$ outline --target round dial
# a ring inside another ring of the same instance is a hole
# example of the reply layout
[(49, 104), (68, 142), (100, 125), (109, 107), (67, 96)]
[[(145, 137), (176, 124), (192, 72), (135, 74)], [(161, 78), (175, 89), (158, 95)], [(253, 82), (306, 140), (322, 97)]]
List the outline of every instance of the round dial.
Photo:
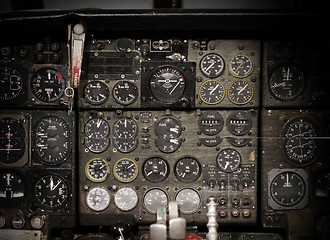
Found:
[(252, 59), (248, 56), (244, 54), (239, 54), (232, 57), (229, 63), (229, 70), (232, 75), (239, 78), (243, 78), (249, 76), (253, 71), (254, 67), (254, 63)]
[(176, 151), (181, 145), (182, 140), (178, 138), (174, 138), (167, 140), (169, 141), (158, 138), (157, 138), (154, 140), (155, 144), (159, 150), (165, 153), (171, 153)]
[(198, 122), (199, 128), (201, 132), (207, 135), (212, 136), (217, 134), (220, 133), (223, 128), (224, 124), (224, 122), (222, 116), (216, 111), (204, 111), (202, 115), (199, 117)]
[(89, 208), (94, 211), (102, 211), (106, 209), (109, 205), (110, 203), (110, 196), (108, 192), (104, 188), (98, 187), (94, 187), (96, 188), (93, 188), (87, 193), (86, 198), (86, 203), (88, 207)]
[(206, 77), (213, 78), (217, 77), (221, 75), (224, 69), (224, 61), (221, 56), (217, 54), (216, 54), (213, 53), (205, 55), (201, 60), (200, 65), (201, 70)]
[(157, 209), (161, 207), (167, 208), (169, 200), (167, 193), (163, 190), (159, 188), (152, 188), (145, 193), (143, 200), (144, 207), (145, 207), (147, 211), (153, 214), (155, 214), (157, 213)]
[(201, 204), (201, 200), (200, 196), (196, 190), (191, 188), (184, 188), (177, 193), (175, 199), (178, 204), (179, 210), (182, 213), (186, 214), (190, 214), (194, 213), (199, 209)]
[(136, 163), (132, 160), (127, 158), (125, 158), (118, 160), (115, 164), (113, 170), (115, 178), (121, 182), (130, 182), (134, 180), (138, 175), (138, 167)]
[(169, 174), (169, 166), (166, 160), (163, 159), (159, 157), (153, 157), (148, 159), (147, 159), (143, 165), (143, 172), (144, 176), (148, 181), (153, 182), (155, 183), (160, 182), (165, 180)]
[(171, 116), (167, 116), (160, 119), (159, 119), (155, 125), (155, 132), (158, 137), (167, 141), (168, 141), (171, 139), (178, 138), (181, 134), (182, 130), (181, 129), (182, 125), (180, 121), (176, 118)]
[(138, 144), (138, 140), (135, 138), (128, 138), (116, 137), (118, 138), (114, 138), (114, 145), (117, 150), (124, 153), (133, 152), (131, 151), (135, 150)]
[(0, 203), (2, 207), (13, 207), (17, 206), (24, 200), (26, 193), (26, 188), (25, 183), (22, 177), (15, 173), (10, 171), (1, 171), (0, 174)]
[(133, 119), (125, 117), (120, 119), (115, 123), (113, 128), (114, 134), (117, 137), (127, 139), (136, 137), (138, 132), (138, 127), (137, 123)]
[(172, 104), (180, 99), (185, 89), (185, 81), (184, 77), (179, 69), (173, 66), (161, 66), (153, 72), (150, 81), (150, 89), (152, 94), (155, 98), (161, 102), (168, 104)]
[(187, 156), (189, 157), (183, 157), (179, 159), (176, 163), (174, 168), (175, 170), (175, 174), (178, 179), (183, 182), (192, 182), (198, 179), (201, 174), (201, 168), (200, 164), (197, 159)]
[(284, 127), (283, 132), (283, 138), (284, 136), (283, 145), (283, 152), (285, 157), (289, 163), (295, 166), (305, 166), (310, 164), (314, 162), (317, 157), (319, 153), (320, 148), (319, 143), (317, 139), (318, 135), (318, 132), (315, 125), (311, 120), (303, 118), (296, 118), (287, 122)]
[(229, 99), (234, 103), (239, 105), (243, 105), (249, 102), (250, 102), (253, 97), (253, 87), (247, 82), (243, 80), (233, 82), (229, 87), (228, 92)]
[(61, 177), (57, 175), (51, 174), (50, 175), (46, 175), (40, 178), (36, 183), (34, 189), (35, 196), (41, 206), (52, 209), (57, 208), (63, 207), (67, 200), (69, 195), (68, 186), (65, 180)]
[(109, 96), (109, 90), (106, 84), (100, 81), (90, 81), (86, 86), (84, 90), (84, 95), (86, 99), (90, 104), (95, 105), (99, 105), (107, 101), (107, 100)]
[(285, 207), (290, 207), (295, 205), (299, 203), (303, 199), (305, 195), (306, 189), (305, 183), (302, 177), (298, 174), (294, 172), (283, 172), (274, 177), (275, 178), (271, 181), (270, 188), (270, 194), (273, 200), (278, 204)]
[(286, 65), (276, 69), (271, 75), (268, 83), (270, 92), (273, 96), (275, 98), (283, 102), (296, 100), (300, 96), (302, 95), (305, 89), (305, 79), (303, 74), (301, 70), (291, 65)]
[(101, 182), (105, 181), (108, 177), (110, 173), (110, 168), (108, 164), (104, 159), (98, 158), (94, 158), (87, 163), (85, 167), (85, 173), (88, 179), (94, 182)]
[(239, 111), (232, 111), (228, 116), (226, 122), (227, 129), (233, 134), (237, 136), (241, 136), (244, 135), (250, 131), (252, 127), (252, 120), (251, 115), (249, 112), (245, 111)]
[(85, 137), (85, 144), (86, 146), (91, 152), (96, 153), (100, 153), (105, 151), (108, 147), (110, 143), (110, 139), (108, 138), (98, 138), (91, 136), (87, 136), (89, 137)]
[(64, 93), (64, 91), (66, 87), (66, 82), (61, 72), (55, 69), (51, 68), (42, 68), (35, 72), (32, 77), (31, 82), (31, 86), (32, 92), (35, 96), (35, 97), (41, 101), (46, 102), (54, 102), (60, 99)]
[(70, 136), (70, 132), (68, 124), (62, 118), (55, 116), (48, 116), (41, 119), (37, 124), (35, 129), (34, 144), (34, 148), (37, 155), (40, 160), (44, 163), (48, 165), (55, 165), (64, 162), (69, 156), (71, 151)]
[(85, 128), (85, 134), (94, 138), (107, 138), (110, 132), (110, 127), (108, 123), (104, 119), (100, 118), (92, 118), (86, 123)]
[(22, 92), (24, 84), (24, 81), (22, 76), (18, 70), (12, 67), (7, 67), (9, 66), (2, 67), (1, 65), (0, 70), (0, 101), (4, 101), (6, 102), (11, 101), (17, 98)]
[(202, 84), (199, 90), (199, 96), (200, 98), (204, 103), (209, 104), (211, 105), (220, 103), (224, 98), (225, 94), (224, 86), (219, 81), (215, 80), (208, 80), (203, 83)]
[(117, 83), (116, 83), (113, 89), (113, 96), (116, 102), (117, 101), (119, 104), (124, 105), (129, 105), (131, 104), (137, 99), (138, 95), (138, 91), (137, 87), (134, 83), (127, 81), (121, 81)]
[(220, 169), (224, 172), (231, 173), (237, 170), (240, 165), (241, 161), (241, 157), (238, 151), (237, 151), (234, 149), (228, 148), (221, 151), (220, 151), (217, 157), (217, 163)]
[(130, 211), (136, 207), (138, 203), (138, 196), (136, 192), (131, 188), (125, 188), (127, 187), (123, 188), (120, 188), (116, 193), (114, 197), (114, 201), (117, 208), (118, 208), (122, 211)]

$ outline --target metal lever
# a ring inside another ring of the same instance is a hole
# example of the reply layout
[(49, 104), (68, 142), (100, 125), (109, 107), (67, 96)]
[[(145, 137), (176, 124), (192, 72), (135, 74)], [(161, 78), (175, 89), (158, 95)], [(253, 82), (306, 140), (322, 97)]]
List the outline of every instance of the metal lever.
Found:
[(217, 204), (214, 197), (210, 197), (210, 200), (208, 204), (207, 205), (208, 209), (207, 218), (208, 216), (208, 221), (207, 225), (208, 229), (208, 234), (206, 235), (206, 239), (209, 240), (218, 240), (218, 234), (217, 230), (218, 226), (217, 219), (217, 212), (216, 210)]

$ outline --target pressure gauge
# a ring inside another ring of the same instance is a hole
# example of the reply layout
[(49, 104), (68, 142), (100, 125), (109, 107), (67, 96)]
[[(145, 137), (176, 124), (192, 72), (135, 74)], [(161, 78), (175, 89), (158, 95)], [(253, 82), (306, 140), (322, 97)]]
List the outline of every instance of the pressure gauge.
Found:
[(129, 138), (115, 137), (113, 143), (115, 148), (119, 151), (125, 153), (131, 152), (136, 149), (136, 148), (138, 144), (138, 139), (134, 138)]
[(200, 66), (201, 70), (205, 76), (211, 78), (215, 78), (221, 75), (224, 69), (224, 61), (220, 55), (213, 53), (211, 53), (206, 55), (201, 59), (200, 64)]
[(203, 82), (199, 90), (199, 96), (200, 98), (204, 103), (212, 105), (220, 103), (224, 98), (225, 94), (224, 86), (219, 81), (215, 80), (208, 80), (204, 82)]
[(11, 171), (1, 171), (0, 174), (0, 205), (4, 208), (14, 207), (20, 205), (18, 204), (22, 203), (25, 198), (26, 194), (26, 186), (24, 181), (22, 177), (19, 175)]
[(200, 208), (201, 204), (201, 200), (200, 196), (196, 190), (191, 188), (186, 188), (182, 189), (177, 193), (175, 197), (175, 201), (178, 203), (179, 211), (184, 214), (192, 214), (194, 213)]
[(94, 182), (104, 182), (108, 177), (110, 173), (110, 168), (108, 164), (104, 159), (99, 158), (96, 158), (92, 159), (86, 164), (85, 169), (85, 173), (88, 179)]
[(0, 66), (0, 101), (11, 103), (10, 102), (16, 99), (22, 94), (24, 86), (24, 80), (21, 74), (16, 68), (7, 66)]
[(152, 214), (156, 214), (157, 213), (157, 209), (161, 207), (167, 208), (169, 200), (168, 194), (162, 189), (160, 188), (153, 188), (149, 190), (144, 194), (143, 201), (144, 206), (147, 211)]
[(115, 178), (121, 182), (127, 183), (128, 182), (132, 182), (138, 175), (138, 167), (136, 163), (132, 160), (127, 158), (124, 158), (119, 160), (114, 164), (113, 171)]
[(85, 134), (94, 138), (107, 138), (110, 132), (110, 127), (108, 123), (104, 119), (100, 118), (92, 118), (86, 123), (85, 128)]
[(137, 86), (133, 83), (128, 81), (120, 81), (116, 83), (113, 89), (113, 96), (116, 102), (117, 102), (122, 105), (129, 105), (133, 103), (137, 99), (138, 95), (138, 90)]
[(120, 209), (122, 211), (130, 211), (136, 207), (138, 203), (138, 196), (136, 192), (132, 188), (124, 187), (126, 188), (121, 188), (117, 191), (115, 195), (114, 200), (116, 207)]
[(159, 157), (154, 157), (147, 159), (143, 165), (143, 174), (146, 179), (151, 182), (157, 183), (165, 180), (169, 174), (169, 165), (167, 161)]
[(98, 187), (97, 187), (90, 189), (86, 196), (86, 203), (88, 207), (89, 208), (94, 211), (98, 211), (97, 212), (105, 210), (109, 205), (110, 203), (110, 196), (108, 192), (104, 188)]
[(217, 163), (220, 169), (224, 172), (231, 173), (237, 170), (240, 165), (241, 161), (241, 157), (239, 153), (239, 152), (234, 149), (230, 148), (228, 148), (221, 151), (220, 151), (217, 157)]
[(242, 105), (246, 104), (252, 100), (253, 96), (253, 87), (248, 82), (243, 80), (239, 80), (234, 82), (229, 86), (228, 93), (229, 98), (233, 103), (238, 105)]
[(115, 137), (123, 138), (127, 139), (136, 137), (138, 132), (138, 126), (135, 120), (125, 117), (126, 118), (122, 118), (115, 122), (113, 129)]
[(95, 105), (100, 105), (107, 101), (107, 100), (109, 97), (109, 90), (106, 84), (100, 81), (90, 81), (86, 86), (84, 90), (84, 95), (86, 99), (90, 104)]
[(186, 183), (195, 181), (200, 177), (201, 173), (201, 168), (200, 164), (196, 158), (188, 156), (179, 159), (176, 163), (174, 168), (175, 170), (175, 175), (179, 181), (186, 182)]
[(253, 72), (254, 68), (254, 63), (251, 57), (250, 57), (245, 54), (237, 54), (232, 57), (229, 63), (229, 70), (232, 75), (239, 78), (243, 78), (248, 76)]

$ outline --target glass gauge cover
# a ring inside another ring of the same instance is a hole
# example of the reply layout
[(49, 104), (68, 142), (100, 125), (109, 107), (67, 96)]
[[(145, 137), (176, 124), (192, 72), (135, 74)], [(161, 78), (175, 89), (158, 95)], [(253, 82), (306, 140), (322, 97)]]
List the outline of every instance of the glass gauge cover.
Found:
[(169, 200), (169, 198), (166, 192), (163, 190), (159, 188), (152, 188), (146, 192), (143, 198), (143, 203), (145, 208), (148, 212), (152, 214), (156, 214), (157, 213), (157, 209), (161, 207), (167, 208)]
[(138, 126), (135, 120), (125, 117), (126, 118), (122, 118), (115, 122), (113, 129), (114, 135), (117, 137), (127, 139), (136, 137), (138, 132)]
[(203, 57), (200, 62), (200, 66), (201, 70), (206, 77), (213, 78), (217, 77), (221, 75), (224, 69), (224, 61), (221, 56), (217, 54), (211, 53), (212, 54), (208, 54)]
[(138, 144), (138, 139), (134, 138), (123, 138), (117, 137), (116, 139), (115, 137), (113, 143), (115, 148), (119, 151), (125, 153), (131, 152), (136, 149), (136, 148)]
[(9, 102), (18, 98), (23, 91), (22, 92), (24, 85), (24, 80), (20, 72), (16, 69), (12, 67), (6, 66), (0, 66), (0, 101), (7, 102)]
[(127, 183), (128, 182), (132, 182), (138, 175), (138, 167), (136, 163), (132, 160), (127, 158), (124, 158), (119, 160), (114, 164), (113, 171), (115, 178), (121, 182)]
[(190, 214), (194, 213), (199, 209), (201, 204), (201, 200), (200, 196), (197, 191), (191, 188), (184, 188), (177, 193), (175, 199), (178, 204), (179, 210), (181, 213), (186, 214)]
[(161, 182), (165, 180), (169, 174), (169, 165), (167, 161), (159, 157), (154, 157), (147, 159), (143, 165), (143, 174), (146, 179), (151, 182), (158, 183), (156, 182)]
[(200, 131), (206, 135), (212, 136), (217, 134), (220, 133), (223, 128), (224, 124), (224, 121), (220, 113), (216, 111), (204, 111), (200, 117), (199, 116), (198, 123)]
[(232, 57), (229, 63), (229, 70), (232, 75), (239, 78), (243, 78), (248, 76), (253, 72), (254, 68), (254, 63), (252, 59), (248, 56), (244, 54), (239, 54)]
[(110, 132), (110, 127), (106, 120), (105, 120), (101, 118), (92, 118), (86, 123), (85, 128), (85, 134), (90, 137), (95, 138), (107, 138)]
[(136, 207), (138, 203), (138, 196), (136, 192), (131, 188), (120, 188), (116, 193), (114, 197), (114, 201), (117, 208), (118, 208), (122, 211), (130, 211)]
[(239, 111), (231, 111), (227, 118), (226, 123), (227, 128), (230, 132), (231, 133), (237, 136), (241, 136), (247, 134), (252, 128), (252, 120), (251, 113), (250, 113), (246, 111), (242, 111), (238, 110)]
[(94, 182), (101, 182), (105, 181), (108, 177), (110, 173), (110, 168), (108, 164), (104, 159), (99, 158), (95, 158), (93, 159), (92, 159), (86, 164), (85, 169), (85, 173), (88, 179)]
[(165, 153), (170, 153), (174, 152), (180, 148), (182, 141), (182, 139), (178, 138), (174, 138), (167, 140), (169, 141), (158, 138), (157, 138), (154, 140), (155, 144), (159, 150)]
[(109, 206), (110, 202), (110, 196), (108, 192), (104, 188), (98, 187), (94, 187), (96, 188), (93, 188), (87, 193), (86, 198), (86, 203), (88, 207), (89, 208), (94, 211), (102, 211), (104, 210)]
[(113, 89), (113, 96), (116, 102), (117, 102), (122, 105), (129, 105), (136, 101), (136, 100), (138, 96), (138, 90), (137, 86), (133, 83), (128, 81), (121, 81), (117, 83), (116, 83)]
[(85, 137), (85, 144), (86, 146), (89, 150), (90, 151), (94, 153), (101, 153), (107, 150), (107, 149), (110, 144), (110, 139), (108, 138), (97, 138), (93, 136), (87, 136), (89, 137)]
[(167, 141), (168, 141), (171, 139), (178, 138), (181, 134), (182, 130), (181, 129), (182, 125), (180, 121), (176, 118), (172, 116), (165, 116), (167, 117), (163, 117), (156, 122), (155, 125), (155, 132), (158, 137)]
[(246, 104), (252, 100), (253, 96), (253, 87), (248, 82), (243, 80), (239, 80), (234, 82), (229, 86), (228, 93), (229, 98), (233, 103), (238, 105), (242, 105)]
[(40, 69), (34, 73), (31, 79), (31, 86), (32, 92), (36, 98), (43, 102), (54, 102), (58, 100), (63, 96), (65, 88), (66, 88), (66, 81), (60, 71), (52, 68), (44, 68)]
[(204, 82), (203, 82), (199, 90), (199, 96), (200, 98), (204, 103), (212, 105), (220, 103), (224, 98), (225, 94), (225, 90), (223, 84), (216, 80), (208, 80)]
[(237, 150), (230, 148), (228, 148), (221, 151), (220, 151), (217, 157), (217, 163), (220, 169), (224, 172), (231, 173), (237, 170), (240, 165), (241, 161), (242, 161), (241, 156)]
[(25, 198), (26, 192), (26, 186), (24, 181), (22, 177), (15, 173), (10, 171), (1, 171), (0, 174), (0, 205), (5, 208), (8, 207), (15, 207), (22, 203)]
[(109, 90), (106, 84), (100, 81), (90, 81), (86, 86), (84, 90), (84, 95), (86, 99), (90, 104), (95, 105), (100, 105), (107, 101), (107, 100), (109, 97)]
[(175, 172), (174, 172), (177, 179), (181, 181), (186, 183), (195, 181), (200, 177), (201, 173), (201, 168), (200, 164), (196, 158), (187, 156), (188, 157), (183, 157), (179, 159), (176, 163), (174, 168)]

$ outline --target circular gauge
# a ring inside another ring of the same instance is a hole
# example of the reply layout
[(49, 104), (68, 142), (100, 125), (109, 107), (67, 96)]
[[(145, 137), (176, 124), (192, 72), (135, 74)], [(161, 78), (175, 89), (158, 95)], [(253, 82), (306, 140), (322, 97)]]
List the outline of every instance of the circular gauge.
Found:
[(64, 162), (69, 156), (71, 151), (70, 136), (70, 132), (68, 124), (62, 118), (55, 116), (48, 116), (41, 119), (37, 124), (35, 129), (34, 144), (34, 149), (39, 159), (44, 163), (48, 165), (55, 165)]
[(316, 223), (316, 227), (315, 225), (317, 235), (323, 240), (327, 240), (330, 239), (330, 215), (328, 214), (329, 215), (324, 215), (319, 218)]
[(12, 67), (4, 66), (0, 66), (0, 101), (9, 102), (17, 98), (21, 94), (24, 87), (24, 81), (22, 76), (18, 70)]
[(159, 150), (165, 153), (171, 153), (176, 151), (181, 145), (182, 140), (178, 138), (169, 139), (168, 141), (161, 139), (157, 138), (154, 140), (155, 144)]
[(97, 138), (94, 136), (87, 136), (89, 137), (85, 137), (85, 144), (86, 146), (91, 152), (96, 153), (100, 153), (105, 151), (108, 147), (110, 143), (110, 139), (108, 138)]
[(115, 136), (121, 138), (127, 139), (136, 137), (138, 132), (138, 126), (135, 120), (125, 117), (126, 118), (122, 118), (115, 122), (113, 129), (114, 133)]
[(253, 87), (247, 82), (243, 80), (233, 82), (229, 87), (228, 92), (229, 99), (235, 104), (239, 105), (243, 105), (251, 101), (253, 97)]
[(54, 102), (60, 99), (64, 93), (64, 91), (66, 87), (66, 83), (64, 78), (61, 72), (55, 69), (51, 68), (42, 68), (35, 72), (32, 77), (31, 82), (31, 86), (32, 92), (35, 96), (38, 99), (43, 102)]
[(252, 59), (248, 56), (244, 54), (239, 54), (232, 57), (229, 63), (229, 70), (232, 75), (239, 78), (243, 78), (248, 76), (253, 72), (254, 68), (254, 63)]
[(138, 144), (138, 140), (135, 138), (124, 138), (116, 137), (118, 138), (114, 138), (114, 145), (117, 150), (124, 153), (133, 152), (131, 151), (135, 150)]
[(224, 86), (219, 81), (215, 80), (208, 80), (204, 82), (203, 82), (199, 90), (199, 96), (200, 98), (204, 103), (212, 105), (220, 103), (224, 98), (225, 94)]
[(115, 164), (113, 170), (115, 178), (121, 182), (127, 183), (128, 182), (132, 182), (138, 175), (138, 167), (136, 163), (132, 160), (127, 158), (125, 158), (118, 160)]
[(287, 101), (295, 101), (298, 97), (302, 95), (305, 89), (305, 79), (302, 71), (294, 66), (290, 65), (286, 65), (276, 69), (270, 76), (268, 84), (270, 92), (274, 98), (280, 101), (286, 102)]
[(237, 151), (234, 149), (229, 148), (221, 150), (217, 156), (217, 163), (220, 169), (224, 172), (231, 173), (237, 170), (240, 165), (242, 158), (241, 160), (241, 156), (238, 151)]
[(150, 81), (150, 89), (152, 94), (155, 98), (161, 102), (168, 104), (172, 104), (180, 99), (185, 89), (185, 81), (184, 77), (179, 69), (173, 66), (161, 66), (155, 70), (152, 74)]
[(171, 139), (178, 138), (181, 134), (181, 129), (182, 125), (180, 121), (176, 118), (172, 116), (167, 116), (159, 119), (155, 124), (155, 132), (158, 137), (167, 141), (168, 141)]
[(101, 118), (92, 118), (86, 123), (85, 128), (85, 134), (94, 138), (107, 138), (110, 132), (110, 127), (106, 120), (105, 120)]
[(105, 181), (108, 177), (110, 173), (110, 168), (108, 164), (104, 159), (98, 158), (94, 158), (87, 163), (85, 167), (85, 173), (88, 179), (94, 182), (101, 182)]
[(296, 118), (287, 122), (284, 127), (283, 132), (283, 152), (285, 157), (291, 165), (302, 167), (303, 166), (309, 165), (315, 161), (320, 151), (320, 144), (317, 139), (318, 135), (318, 132), (315, 125), (311, 120), (304, 118)]
[(220, 133), (223, 128), (224, 124), (224, 121), (222, 117), (219, 112), (213, 111), (204, 111), (200, 117), (199, 116), (198, 122), (199, 128), (201, 132), (207, 135), (211, 136)]
[(169, 200), (169, 198), (166, 192), (163, 190), (159, 188), (152, 188), (146, 192), (143, 198), (143, 203), (145, 208), (149, 213), (156, 214), (158, 209), (162, 207), (167, 208)]
[(250, 113), (246, 111), (242, 111), (238, 110), (240, 111), (231, 111), (227, 118), (226, 123), (227, 128), (230, 132), (231, 133), (237, 136), (241, 136), (244, 135), (250, 131), (252, 127), (252, 118)]
[(89, 208), (94, 211), (102, 211), (106, 209), (109, 206), (110, 202), (110, 196), (108, 192), (103, 188), (99, 187), (94, 187), (96, 188), (93, 188), (87, 193), (86, 198), (86, 203), (88, 207)]
[(146, 160), (143, 165), (143, 174), (146, 179), (151, 182), (158, 183), (156, 182), (161, 182), (165, 180), (169, 174), (169, 165), (167, 161), (159, 157), (153, 157)]
[(117, 101), (119, 104), (124, 105), (129, 105), (131, 104), (137, 99), (138, 95), (138, 89), (136, 85), (135, 84), (128, 81), (121, 81), (117, 83), (116, 83), (113, 89), (113, 96), (116, 102)]
[(26, 188), (25, 183), (22, 177), (17, 174), (10, 171), (1, 171), (0, 174), (0, 205), (5, 208), (15, 207), (22, 203), (25, 197), (26, 193)]
[(52, 209), (57, 208), (63, 207), (66, 202), (68, 199), (69, 195), (68, 186), (64, 178), (54, 174), (50, 174), (42, 177), (38, 180), (37, 181), (34, 188), (34, 194), (37, 200), (41, 206)]
[(212, 54), (208, 54), (203, 57), (200, 62), (200, 66), (201, 70), (206, 77), (213, 78), (217, 77), (221, 75), (224, 69), (224, 61), (221, 56), (217, 54), (211, 53)]
[(123, 188), (120, 188), (116, 193), (114, 197), (114, 201), (117, 208), (118, 208), (122, 211), (130, 211), (136, 207), (138, 203), (138, 196), (136, 192), (131, 188), (125, 188), (127, 187)]
[(174, 168), (175, 170), (175, 172), (174, 172), (176, 176), (180, 181), (188, 183), (189, 182), (193, 182), (199, 178), (201, 174), (201, 168), (200, 164), (196, 158), (187, 156), (188, 157), (183, 157), (179, 159), (176, 163)]
[(109, 96), (109, 90), (106, 84), (100, 81), (90, 81), (86, 86), (84, 90), (84, 95), (86, 99), (90, 104), (95, 105), (100, 105), (105, 102), (106, 102)]
[(290, 207), (295, 205), (299, 203), (304, 197), (306, 192), (306, 188), (304, 180), (300, 175), (294, 172), (282, 172), (273, 178), (270, 185), (270, 194), (273, 200), (278, 204), (285, 207)]
[(175, 199), (178, 204), (179, 210), (181, 213), (186, 214), (190, 214), (194, 213), (199, 209), (201, 204), (201, 200), (200, 196), (196, 190), (191, 188), (184, 188), (177, 193)]
[(25, 151), (25, 131), (23, 127), (16, 119), (9, 118), (5, 118), (0, 120), (0, 162), (7, 163), (13, 163), (19, 160), (23, 155)]

